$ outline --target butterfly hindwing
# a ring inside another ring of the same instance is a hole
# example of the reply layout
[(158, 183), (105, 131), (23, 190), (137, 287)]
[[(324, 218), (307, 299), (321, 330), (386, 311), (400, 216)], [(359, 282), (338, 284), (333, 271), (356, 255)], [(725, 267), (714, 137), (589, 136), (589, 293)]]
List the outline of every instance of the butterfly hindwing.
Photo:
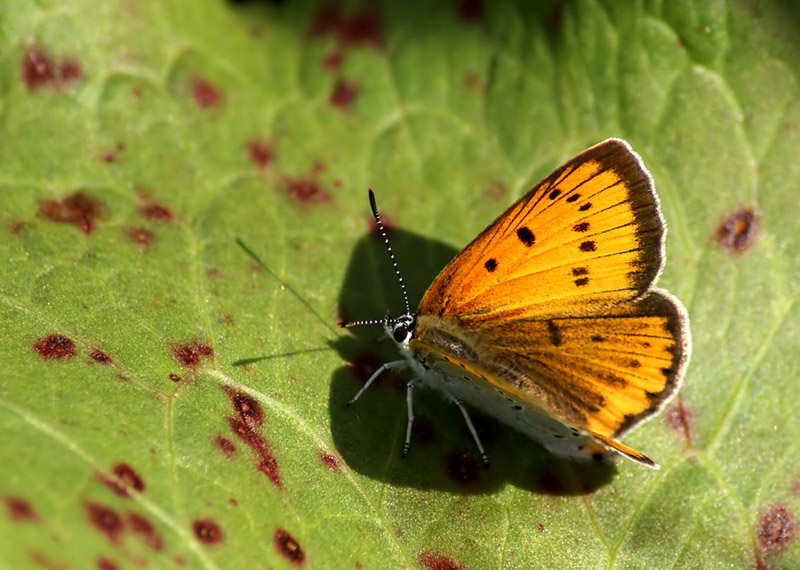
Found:
[(650, 287), (662, 267), (664, 226), (650, 177), (639, 158), (624, 141), (609, 139), (576, 156), (532, 189), (493, 222), (442, 271), (425, 294), (419, 309), (420, 314), (458, 315), (463, 324), (479, 326), (483, 321), (531, 316), (578, 314), (638, 297)]

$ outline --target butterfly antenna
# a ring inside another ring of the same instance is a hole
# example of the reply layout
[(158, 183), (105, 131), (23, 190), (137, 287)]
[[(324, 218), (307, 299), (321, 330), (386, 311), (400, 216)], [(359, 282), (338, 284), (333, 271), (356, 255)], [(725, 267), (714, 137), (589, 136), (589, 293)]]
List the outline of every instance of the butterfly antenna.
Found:
[(383, 225), (379, 214), (373, 189), (369, 187), (369, 199), (371, 208), (379, 230), (390, 257), (393, 267), (401, 288), (407, 315), (411, 313), (411, 312), (406, 288), (394, 254), (389, 242), (387, 234)]
[[(386, 232), (379, 214), (373, 189), (369, 187), (369, 199), (372, 212), (377, 224), (378, 228), (390, 257), (393, 267), (401, 288), (407, 315), (411, 313), (407, 292), (404, 282)], [(398, 319), (387, 317), (382, 319), (355, 321), (344, 323), (339, 323), (339, 328), (347, 328), (356, 326), (382, 324), (391, 324), (397, 322)]]

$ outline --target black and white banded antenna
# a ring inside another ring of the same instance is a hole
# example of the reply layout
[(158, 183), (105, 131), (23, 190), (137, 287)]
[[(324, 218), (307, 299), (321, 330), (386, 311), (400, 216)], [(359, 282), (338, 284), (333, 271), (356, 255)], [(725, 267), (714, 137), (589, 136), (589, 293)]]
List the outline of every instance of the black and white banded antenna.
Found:
[[(407, 317), (411, 316), (411, 311), (406, 288), (394, 254), (388, 239), (388, 237), (379, 214), (373, 189), (369, 187), (369, 200), (372, 212), (389, 255), (403, 295), (406, 313), (402, 317)], [(348, 322), (341, 322), (337, 324), (341, 328), (347, 328), (366, 325), (388, 325), (400, 322), (404, 318), (392, 318), (388, 316), (382, 319), (361, 320)]]

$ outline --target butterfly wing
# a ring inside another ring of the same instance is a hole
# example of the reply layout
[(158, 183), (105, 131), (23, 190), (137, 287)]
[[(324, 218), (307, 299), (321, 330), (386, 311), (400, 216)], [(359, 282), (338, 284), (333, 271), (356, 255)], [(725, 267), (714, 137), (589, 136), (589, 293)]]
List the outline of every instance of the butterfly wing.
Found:
[(623, 140), (610, 139), (579, 154), (535, 186), (493, 222), (444, 268), (427, 291), (419, 307), (419, 314), (456, 315), (465, 326), (480, 326), (481, 322), (503, 319), (581, 314), (641, 296), (655, 280), (662, 266), (664, 226), (650, 176), (639, 158)]
[(534, 405), (546, 407), (560, 421), (580, 429), (623, 454), (652, 467), (652, 460), (613, 439), (655, 413), (677, 392), (689, 354), (688, 323), (684, 309), (673, 296), (651, 287), (663, 264), (664, 226), (651, 179), (638, 157), (624, 141), (610, 139), (578, 155), (538, 184), (489, 226), (444, 269), (426, 293), (420, 305), (414, 342), (418, 347), (435, 351), (502, 390)]

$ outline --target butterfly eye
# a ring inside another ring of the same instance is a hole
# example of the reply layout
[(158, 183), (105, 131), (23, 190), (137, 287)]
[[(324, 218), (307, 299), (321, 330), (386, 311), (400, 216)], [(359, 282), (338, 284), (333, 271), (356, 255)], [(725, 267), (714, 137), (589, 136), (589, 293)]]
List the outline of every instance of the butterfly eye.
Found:
[(408, 324), (404, 322), (400, 322), (395, 324), (392, 328), (392, 336), (395, 341), (399, 344), (406, 344), (410, 341), (412, 337), (412, 333), (410, 329)]

